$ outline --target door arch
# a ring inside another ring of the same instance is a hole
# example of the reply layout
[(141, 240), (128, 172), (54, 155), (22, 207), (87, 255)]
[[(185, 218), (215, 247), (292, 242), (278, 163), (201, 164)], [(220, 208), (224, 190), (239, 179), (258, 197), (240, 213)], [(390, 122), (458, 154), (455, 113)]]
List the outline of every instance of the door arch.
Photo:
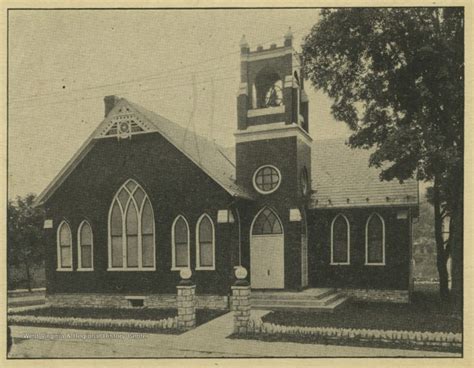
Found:
[(284, 288), (284, 232), (283, 225), (276, 212), (268, 207), (264, 207), (257, 214), (252, 222), (250, 230), (250, 266), (251, 286), (255, 289), (280, 289)]

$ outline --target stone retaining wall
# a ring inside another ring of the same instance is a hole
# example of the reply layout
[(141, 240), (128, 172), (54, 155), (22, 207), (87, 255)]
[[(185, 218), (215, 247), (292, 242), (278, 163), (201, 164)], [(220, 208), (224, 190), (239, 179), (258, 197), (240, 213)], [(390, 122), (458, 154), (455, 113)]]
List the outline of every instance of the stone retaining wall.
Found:
[[(68, 293), (62, 293), (60, 294), (50, 294), (46, 296), (47, 303), (54, 306), (63, 307), (75, 307), (79, 306), (94, 307), (130, 307), (130, 301), (126, 298), (130, 296), (135, 299), (142, 297), (144, 300), (144, 306), (154, 308), (177, 308), (176, 294), (161, 294), (139, 295), (82, 293), (78, 294)], [(196, 308), (203, 309), (220, 309), (225, 310), (229, 308), (229, 300), (228, 296), (210, 295), (196, 295)]]
[(409, 290), (391, 290), (359, 289), (336, 289), (349, 297), (350, 297), (354, 300), (358, 300), (376, 302), (406, 303), (410, 302), (409, 301)]

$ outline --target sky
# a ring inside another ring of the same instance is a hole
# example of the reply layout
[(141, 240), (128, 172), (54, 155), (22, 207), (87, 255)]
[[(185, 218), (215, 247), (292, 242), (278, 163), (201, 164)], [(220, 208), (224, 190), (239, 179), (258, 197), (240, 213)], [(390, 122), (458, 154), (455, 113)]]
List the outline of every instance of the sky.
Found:
[[(260, 44), (267, 48), (272, 43), (283, 45), (283, 36), (291, 25), (294, 36), (293, 45), (298, 52), (303, 38), (318, 20), (318, 9), (285, 10), (281, 9), (217, 10), (148, 10), (17, 10), (9, 12), (8, 95), (8, 142), (9, 198), (30, 193), (39, 194), (57, 174), (101, 121), (104, 114), (103, 97), (112, 94), (124, 97), (183, 126), (188, 126), (194, 100), (196, 107), (192, 122), (199, 134), (215, 140), (223, 146), (232, 146), (237, 123), (236, 100), (239, 83), (240, 54), (239, 41), (244, 33), (252, 51)], [(330, 99), (307, 83), (305, 88), (309, 98), (310, 133), (314, 139), (347, 138), (350, 133), (343, 122), (335, 122), (330, 113)], [(197, 93), (193, 95), (192, 80), (196, 83)]]

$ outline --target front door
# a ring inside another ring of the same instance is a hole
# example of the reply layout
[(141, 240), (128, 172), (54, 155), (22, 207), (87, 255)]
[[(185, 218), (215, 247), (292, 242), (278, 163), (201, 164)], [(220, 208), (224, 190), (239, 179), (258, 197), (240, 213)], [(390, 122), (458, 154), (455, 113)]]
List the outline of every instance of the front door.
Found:
[(265, 207), (256, 217), (252, 226), (250, 248), (250, 267), (251, 285), (253, 289), (280, 289), (284, 288), (284, 237), (282, 224), (275, 212)]

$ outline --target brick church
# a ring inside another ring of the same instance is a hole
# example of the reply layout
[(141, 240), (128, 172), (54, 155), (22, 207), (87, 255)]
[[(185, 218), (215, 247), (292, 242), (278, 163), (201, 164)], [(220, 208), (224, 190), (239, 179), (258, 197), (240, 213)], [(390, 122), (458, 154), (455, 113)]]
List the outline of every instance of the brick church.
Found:
[(241, 77), (237, 101), (237, 117), (233, 152), (185, 130), (175, 123), (128, 100), (114, 96), (105, 96), (105, 117), (79, 150), (39, 197), (37, 203), (45, 208), (47, 295), (52, 304), (112, 305), (119, 306), (133, 305), (158, 306), (169, 304), (180, 278), (180, 270), (190, 268), (200, 306), (226, 307), (236, 267), (243, 266), (248, 270), (248, 279), (253, 290), (272, 290), (299, 291), (309, 288), (336, 288), (354, 296), (373, 298), (392, 296), (397, 300), (408, 301), (411, 284), (412, 223), (418, 212), (418, 186), (415, 180), (403, 182), (380, 182), (377, 170), (368, 167), (369, 152), (362, 150), (350, 150), (342, 140), (316, 140), (318, 132), (312, 131), (300, 57), (292, 47), (292, 34), (285, 34), (283, 45), (251, 50), (243, 37), (240, 45)]

